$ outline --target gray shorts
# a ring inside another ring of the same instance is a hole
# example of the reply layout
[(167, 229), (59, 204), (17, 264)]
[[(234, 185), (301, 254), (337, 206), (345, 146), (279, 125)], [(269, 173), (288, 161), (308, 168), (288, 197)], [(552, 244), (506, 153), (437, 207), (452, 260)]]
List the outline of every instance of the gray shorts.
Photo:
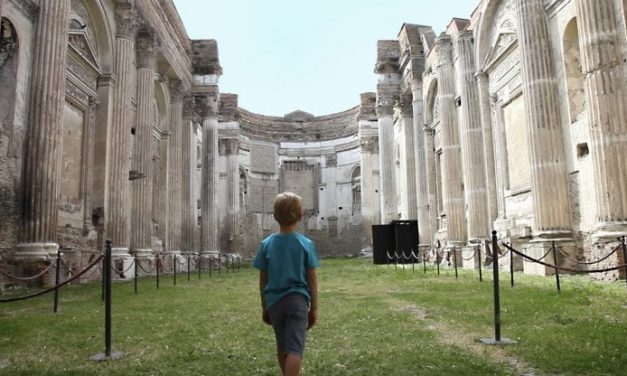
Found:
[(308, 324), (308, 304), (305, 297), (301, 294), (297, 293), (290, 293), (269, 308), (269, 315), (275, 333), (277, 348), (281, 352), (300, 355), (303, 355), (306, 339), (306, 331)]

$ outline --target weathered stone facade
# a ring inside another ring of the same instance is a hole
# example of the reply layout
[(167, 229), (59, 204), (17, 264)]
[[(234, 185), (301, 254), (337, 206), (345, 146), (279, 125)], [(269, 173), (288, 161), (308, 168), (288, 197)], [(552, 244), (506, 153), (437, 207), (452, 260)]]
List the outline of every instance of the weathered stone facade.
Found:
[[(555, 241), (563, 252), (558, 262), (576, 268), (576, 260), (594, 261), (616, 247), (618, 237), (627, 235), (627, 39), (624, 0), (481, 0), (469, 20), (455, 18), (439, 37), (429, 26), (403, 24), (397, 40), (378, 41), (373, 93), (362, 93), (358, 106), (336, 114), (316, 116), (298, 110), (279, 118), (256, 114), (239, 107), (237, 94), (220, 94), (218, 83), (221, 71), (216, 40), (190, 41), (171, 0), (1, 0), (0, 71), (0, 252), (1, 264), (24, 272), (41, 269), (61, 250), (70, 254), (77, 270), (91, 260), (109, 237), (122, 267), (135, 255), (152, 260), (157, 252), (213, 254), (223, 252), (253, 256), (260, 240), (278, 228), (272, 216), (272, 199), (282, 190), (292, 190), (304, 197), (306, 213), (300, 229), (315, 241), (322, 256), (351, 255), (371, 246), (371, 225), (399, 219), (418, 219), (420, 249), (441, 245), (444, 251), (462, 250), (466, 256), (484, 243), (494, 228), (501, 239), (533, 256), (542, 256)], [(525, 272), (545, 274), (552, 271), (516, 259)], [(623, 261), (613, 256), (606, 265)]]

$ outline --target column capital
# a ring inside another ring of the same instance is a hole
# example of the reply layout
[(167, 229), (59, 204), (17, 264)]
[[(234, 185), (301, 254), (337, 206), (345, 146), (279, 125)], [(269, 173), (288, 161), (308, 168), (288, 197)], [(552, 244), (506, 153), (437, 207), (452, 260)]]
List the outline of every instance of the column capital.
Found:
[(413, 117), (413, 96), (408, 94), (404, 94), (400, 96), (400, 100), (396, 103), (400, 109), (402, 117)]
[(184, 100), (183, 99), (185, 93), (184, 90), (184, 86), (180, 80), (176, 79), (173, 79), (169, 80), (169, 88), (171, 103), (180, 103)]
[(143, 68), (155, 70), (156, 66), (156, 49), (158, 45), (157, 41), (153, 37), (149, 36), (141, 36), (136, 39), (136, 50), (137, 68)]
[(378, 136), (367, 136), (365, 137), (361, 137), (360, 139), (360, 143), (361, 151), (364, 152), (374, 153), (376, 152), (378, 148), (379, 140)]
[(226, 155), (237, 155), (239, 152), (239, 147), (240, 145), (239, 138), (229, 137), (231, 138), (225, 138), (221, 140), (223, 142), (225, 149)]
[(119, 38), (130, 39), (134, 38), (139, 25), (137, 11), (134, 0), (116, 0), (115, 17), (117, 27), (116, 36)]
[(184, 96), (183, 101), (183, 119), (191, 120), (194, 116), (194, 97), (188, 93)]
[(444, 65), (453, 65), (453, 49), (452, 40), (450, 36), (444, 34), (436, 39), (436, 46), (438, 53), (437, 67)]
[(194, 93), (194, 110), (200, 117), (204, 119), (210, 117), (216, 117), (218, 114), (218, 93)]
[(377, 104), (376, 111), (378, 117), (392, 116), (394, 111), (394, 107), (399, 99), (391, 96), (386, 96), (384, 97), (377, 97)]

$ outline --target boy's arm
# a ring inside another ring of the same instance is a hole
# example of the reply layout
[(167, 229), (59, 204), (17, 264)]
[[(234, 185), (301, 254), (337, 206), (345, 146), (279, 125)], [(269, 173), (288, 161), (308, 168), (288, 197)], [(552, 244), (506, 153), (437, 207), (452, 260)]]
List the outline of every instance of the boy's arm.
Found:
[(308, 326), (307, 329), (309, 329), (315, 325), (317, 320), (318, 298), (318, 286), (316, 270), (315, 268), (311, 268), (307, 270), (307, 281), (309, 286), (311, 298), (311, 304), (309, 314)]
[(261, 270), (260, 269), (259, 280), (259, 286), (261, 302), (262, 310), (262, 318), (263, 322), (267, 324), (271, 324), (269, 317), (268, 312), (266, 308), (266, 304), (264, 294), (264, 289), (267, 283), (267, 275), (265, 271)]

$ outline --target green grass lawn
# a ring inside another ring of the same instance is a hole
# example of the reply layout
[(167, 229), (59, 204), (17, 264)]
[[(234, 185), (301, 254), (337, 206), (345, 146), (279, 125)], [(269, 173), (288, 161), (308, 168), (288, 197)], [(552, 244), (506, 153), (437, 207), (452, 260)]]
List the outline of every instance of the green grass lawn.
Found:
[[(432, 268), (426, 275), (418, 265), (415, 272), (374, 265), (365, 259), (324, 260), (319, 272), (320, 294), (319, 324), (310, 332), (304, 363), (303, 375), (381, 375), (385, 376), (422, 375), (624, 375), (627, 361), (627, 288), (624, 283), (600, 284), (583, 277), (562, 277), (562, 294), (557, 294), (554, 279), (516, 275), (516, 287), (509, 287), (508, 273), (501, 276), (502, 335), (518, 342), (513, 346), (486, 346), (478, 342), (478, 338), (494, 336), (491, 274), (484, 273), (484, 282), (479, 283), (475, 272), (463, 271), (457, 281), (450, 270), (438, 276)], [(243, 267), (240, 272), (209, 276), (206, 272), (200, 280), (194, 273), (190, 282), (181, 274), (175, 287), (171, 276), (162, 277), (160, 289), (156, 289), (154, 277), (140, 280), (138, 295), (133, 294), (133, 282), (116, 282), (113, 287), (113, 351), (122, 351), (125, 355), (116, 361), (92, 362), (89, 357), (104, 350), (104, 311), (98, 284), (74, 285), (61, 290), (60, 313), (52, 314), (52, 296), (48, 295), (22, 302), (0, 304), (0, 375), (278, 375), (272, 329), (261, 322), (256, 270)]]

